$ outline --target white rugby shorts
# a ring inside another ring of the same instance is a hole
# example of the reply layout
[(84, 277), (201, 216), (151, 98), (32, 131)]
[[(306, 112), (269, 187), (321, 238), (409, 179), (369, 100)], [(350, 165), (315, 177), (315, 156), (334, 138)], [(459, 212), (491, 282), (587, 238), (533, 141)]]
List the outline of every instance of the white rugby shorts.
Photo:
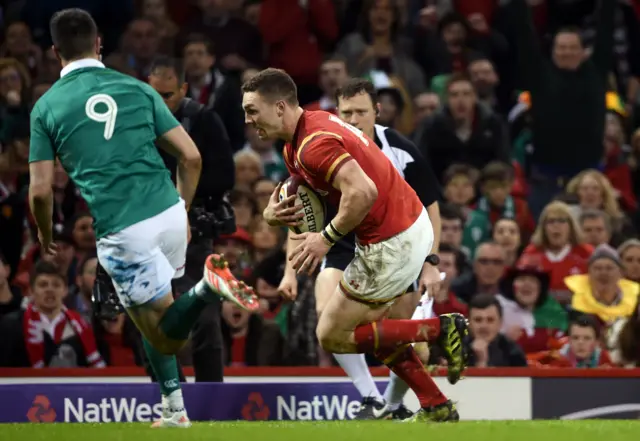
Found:
[(346, 268), (340, 283), (341, 290), (347, 297), (360, 302), (374, 305), (388, 304), (404, 293), (419, 276), (426, 258), (433, 246), (434, 237), (432, 225), (425, 208), (422, 213), (408, 229), (388, 239), (374, 244), (363, 246), (357, 243), (354, 258)]
[(130, 226), (116, 233), (110, 234), (97, 241), (97, 253), (99, 262), (110, 276), (122, 305), (127, 308), (142, 305), (170, 293), (172, 279), (181, 277), (184, 273), (187, 243), (187, 232), (188, 224), (184, 201), (181, 199), (177, 204), (153, 217)]

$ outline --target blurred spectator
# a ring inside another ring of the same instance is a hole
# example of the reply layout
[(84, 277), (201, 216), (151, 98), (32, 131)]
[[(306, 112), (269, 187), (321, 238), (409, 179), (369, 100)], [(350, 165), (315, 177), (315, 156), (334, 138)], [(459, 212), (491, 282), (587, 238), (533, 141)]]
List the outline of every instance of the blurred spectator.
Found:
[(160, 41), (159, 45), (160, 49), (163, 53), (170, 54), (174, 52), (174, 40), (178, 33), (179, 28), (169, 15), (169, 11), (167, 9), (168, 0), (142, 0), (142, 16), (153, 21), (158, 29)]
[(8, 263), (2, 254), (0, 252), (0, 322), (3, 317), (20, 309), (23, 298), (20, 289), (15, 286), (13, 286), (9, 283), (10, 269)]
[(636, 239), (629, 239), (620, 245), (617, 251), (622, 262), (622, 270), (624, 278), (640, 283), (640, 240)]
[(244, 229), (238, 226), (237, 231), (229, 235), (223, 235), (216, 239), (214, 243), (214, 252), (218, 254), (223, 254), (229, 265), (229, 268), (236, 278), (243, 281), (247, 280), (251, 274), (253, 262), (252, 255), (252, 240), (251, 235)]
[(440, 97), (436, 93), (430, 92), (424, 92), (419, 94), (413, 99), (414, 117), (414, 127), (420, 127), (426, 119), (432, 116), (435, 112), (439, 110), (441, 106)]
[(228, 74), (224, 73), (217, 62), (215, 49), (207, 37), (200, 34), (189, 34), (181, 52), (184, 60), (185, 80), (188, 85), (186, 96), (191, 98), (216, 112), (222, 121), (225, 127), (234, 151), (239, 150), (244, 143), (245, 132), (244, 115), (241, 105), (241, 81), (239, 73)]
[(159, 53), (160, 45), (160, 37), (158, 25), (150, 18), (137, 18), (128, 24), (127, 32), (124, 36), (123, 45), (119, 51), (108, 56), (105, 60), (105, 64), (110, 65), (116, 65), (131, 69), (139, 80), (146, 82), (154, 62)]
[(277, 185), (274, 181), (268, 178), (262, 177), (255, 181), (252, 188), (252, 191), (255, 197), (257, 205), (257, 212), (259, 217), (261, 217), (262, 213), (268, 204), (269, 200), (271, 196), (275, 190)]
[(594, 209), (603, 210), (611, 219), (613, 233), (621, 233), (627, 236), (634, 234), (633, 228), (630, 224), (629, 220), (621, 210), (618, 201), (616, 194), (619, 194), (603, 174), (596, 170), (589, 169), (580, 173), (567, 184), (567, 193), (577, 196), (578, 200), (578, 210)]
[(463, 214), (466, 219), (471, 203), (475, 200), (476, 194), (476, 187), (479, 177), (479, 172), (476, 168), (463, 164), (453, 164), (444, 171), (443, 180), (445, 201), (456, 205), (465, 210)]
[(462, 246), (463, 231), (465, 219), (461, 209), (457, 206), (453, 204), (440, 204), (441, 230), (440, 244), (449, 246), (456, 250), (460, 250), (468, 257), (468, 250), (465, 250)]
[(503, 311), (500, 303), (496, 297), (491, 295), (478, 295), (473, 298), (469, 305), (469, 321), (470, 333), (472, 340), (471, 345), (470, 366), (479, 367), (520, 367), (527, 366), (527, 360), (521, 348), (514, 342), (500, 333)]
[(633, 314), (640, 292), (640, 285), (622, 277), (622, 263), (616, 250), (605, 244), (597, 247), (589, 259), (588, 274), (568, 276), (564, 281), (573, 294), (571, 305), (573, 310), (580, 313), (593, 315), (599, 319), (605, 329), (609, 327), (619, 320), (627, 318)]
[(632, 315), (627, 319), (616, 322), (612, 327), (607, 340), (608, 344), (611, 349), (611, 358), (617, 364), (627, 367), (640, 367), (640, 297)]
[(468, 68), (468, 72), (478, 98), (478, 102), (490, 109), (498, 115), (506, 115), (508, 112), (508, 108), (498, 100), (497, 90), (499, 83), (499, 78), (494, 65), (490, 59), (483, 57), (478, 57), (469, 61)]
[(186, 34), (199, 33), (207, 36), (215, 49), (217, 59), (222, 69), (226, 72), (241, 72), (251, 66), (261, 67), (263, 63), (263, 45), (262, 38), (258, 29), (236, 16), (236, 5), (226, 0), (197, 0), (197, 4), (201, 11), (192, 21), (182, 28)]
[(433, 310), (436, 315), (440, 315), (450, 313), (459, 313), (466, 316), (468, 312), (468, 308), (466, 304), (462, 303), (450, 289), (452, 281), (460, 275), (464, 258), (458, 250), (447, 244), (441, 244), (439, 251), (440, 263), (438, 267), (441, 272), (445, 273), (445, 278), (440, 286), (438, 292), (433, 294), (434, 301), (433, 306)]
[(492, 162), (483, 168), (480, 177), (480, 183), (482, 195), (478, 201), (475, 210), (468, 214), (463, 241), (466, 247), (470, 249), (473, 254), (478, 244), (490, 239), (495, 222), (501, 218), (514, 219), (519, 226), (526, 242), (534, 229), (535, 224), (525, 201), (514, 197), (510, 195), (513, 183), (513, 171), (510, 165), (498, 162)]
[(514, 266), (522, 250), (522, 239), (519, 224), (513, 219), (505, 218), (501, 218), (494, 224), (492, 236), (493, 241), (502, 247), (505, 257), (505, 264), (508, 268)]
[(229, 200), (234, 212), (237, 227), (243, 229), (249, 229), (250, 225), (256, 214), (258, 214), (256, 201), (252, 193), (244, 189), (233, 189), (229, 195)]
[(40, 47), (33, 43), (31, 31), (26, 23), (18, 21), (11, 24), (6, 28), (4, 44), (0, 48), (0, 58), (13, 58), (26, 68), (31, 77), (37, 77), (42, 59), (42, 51)]
[(75, 250), (75, 243), (70, 233), (67, 231), (54, 230), (53, 237), (53, 241), (57, 247), (57, 251), (55, 256), (48, 254), (43, 255), (39, 243), (35, 243), (28, 251), (21, 261), (14, 281), (26, 294), (31, 287), (30, 280), (33, 268), (40, 259), (54, 263), (59, 271), (64, 275), (67, 281), (71, 281), (75, 280), (77, 262)]
[(83, 261), (87, 256), (96, 254), (96, 241), (95, 232), (93, 228), (93, 218), (89, 212), (78, 212), (70, 221), (67, 228), (69, 230), (75, 246), (77, 261)]
[(251, 234), (252, 235), (253, 257), (254, 263), (260, 263), (266, 255), (276, 248), (283, 238), (282, 228), (276, 227), (270, 227), (260, 214), (259, 214), (254, 222)]
[(343, 86), (345, 82), (349, 77), (347, 69), (347, 60), (343, 57), (339, 55), (334, 55), (325, 59), (320, 66), (319, 86), (322, 91), (322, 95), (319, 100), (314, 101), (304, 106), (305, 109), (313, 111), (318, 110), (323, 110), (335, 114), (337, 105), (336, 100), (336, 91)]
[(100, 320), (95, 322), (93, 327), (96, 339), (98, 349), (107, 366), (120, 367), (124, 367), (143, 366), (144, 354), (139, 335), (135, 325), (125, 313), (121, 313), (113, 320)]
[[(259, 155), (261, 166), (264, 170), (264, 175), (267, 178), (277, 182), (284, 179), (288, 175), (281, 152), (277, 149), (272, 141), (262, 140), (258, 137), (257, 130), (248, 124), (245, 128), (247, 142), (242, 150), (237, 154), (236, 165), (236, 177), (237, 179), (238, 168), (244, 166), (245, 162), (249, 168), (255, 172), (255, 164), (251, 165), (252, 161), (251, 158), (255, 158), (255, 154)], [(247, 178), (242, 178), (244, 182), (253, 178), (253, 175)], [(240, 160), (240, 165), (237, 161)]]
[(3, 337), (0, 341), (0, 366), (9, 367), (104, 367), (105, 363), (97, 349), (93, 330), (78, 313), (65, 307), (62, 302), (67, 293), (67, 279), (54, 264), (42, 261), (36, 264), (31, 281), (31, 302), (26, 308), (4, 316), (0, 323), (0, 333)]
[(484, 242), (477, 248), (473, 264), (473, 272), (468, 273), (456, 279), (450, 288), (456, 296), (468, 304), (478, 294), (498, 295), (501, 291), (501, 278), (503, 277), (505, 268), (505, 253), (501, 246), (492, 242)]
[(501, 332), (512, 340), (517, 342), (526, 354), (550, 350), (564, 334), (567, 330), (568, 317), (566, 312), (556, 300), (549, 296), (549, 274), (534, 265), (530, 265), (526, 262), (521, 262), (518, 267), (510, 269), (506, 275), (504, 287), (504, 295), (497, 296), (503, 308), (503, 321)]
[(611, 242), (612, 230), (611, 222), (609, 217), (605, 212), (598, 210), (586, 210), (581, 212), (579, 219), (579, 223), (584, 235), (585, 242), (595, 247), (596, 247), (602, 244), (608, 244)]
[(241, 308), (230, 302), (224, 302), (222, 306), (222, 328), (224, 343), (224, 348), (225, 364), (232, 367), (243, 366), (256, 366), (265, 365), (258, 360), (258, 353), (260, 348), (260, 344), (262, 327), (262, 321), (259, 315), (253, 314)]
[(264, 176), (262, 159), (258, 153), (252, 149), (244, 149), (234, 155), (236, 184), (236, 187), (248, 190), (253, 186), (254, 182), (258, 180), (260, 176)]
[(451, 76), (447, 83), (447, 102), (444, 108), (425, 122), (422, 132), (417, 140), (417, 144), (434, 169), (443, 171), (455, 163), (462, 163), (478, 168), (482, 168), (494, 159), (508, 162), (508, 149), (507, 130), (502, 121), (490, 110), (478, 103), (476, 94), (469, 79), (464, 74), (456, 74)]
[(402, 115), (406, 107), (405, 102), (401, 93), (398, 89), (391, 87), (378, 88), (378, 101), (379, 109), (377, 119), (377, 123), (386, 127), (394, 128), (399, 131), (403, 131), (402, 124)]
[(303, 2), (296, 0), (262, 0), (259, 23), (259, 28), (267, 47), (269, 66), (284, 69), (292, 76), (298, 86), (298, 98), (302, 105), (308, 104), (320, 98), (320, 92), (317, 86), (319, 69), (323, 58), (323, 51), (331, 50), (338, 39), (338, 25), (332, 0), (307, 0)]
[(66, 306), (78, 312), (88, 324), (93, 322), (93, 313), (92, 302), (93, 288), (96, 277), (96, 269), (98, 262), (96, 254), (85, 256), (78, 266), (74, 289), (67, 297), (64, 302)]
[(400, 22), (402, 13), (398, 5), (391, 0), (364, 0), (362, 4), (362, 8), (359, 19), (358, 30), (344, 37), (339, 43), (337, 51), (347, 59), (349, 64), (348, 72), (353, 76), (362, 77), (369, 77), (377, 88), (386, 87), (395, 87), (407, 91), (410, 98), (414, 97), (425, 90), (425, 78), (419, 66), (411, 59), (407, 43), (401, 34)]
[(565, 283), (565, 277), (574, 274), (584, 274), (587, 269), (587, 262), (593, 250), (591, 246), (583, 243), (581, 230), (572, 214), (569, 206), (562, 202), (556, 201), (548, 205), (541, 214), (538, 225), (529, 245), (524, 249), (521, 259), (527, 258), (531, 261), (538, 260), (542, 269), (551, 273), (550, 291), (551, 295), (562, 303), (570, 303), (571, 295)]
[(534, 216), (538, 216), (555, 195), (561, 192), (564, 184), (582, 170), (597, 166), (603, 158), (604, 150), (602, 141), (604, 137), (606, 78), (612, 62), (613, 48), (613, 18), (616, 1), (600, 2), (598, 27), (592, 56), (587, 57), (579, 29), (563, 28), (555, 34), (553, 43), (552, 62), (546, 60), (537, 38), (529, 9), (525, 0), (510, 0), (508, 7), (508, 25), (515, 39), (520, 79), (524, 87), (530, 91), (532, 103), (533, 150), (530, 163), (532, 185), (536, 190), (530, 193), (529, 206)]
[(471, 60), (484, 54), (495, 59), (499, 59), (503, 57), (507, 49), (507, 43), (503, 36), (489, 27), (489, 23), (483, 15), (475, 13), (465, 16), (457, 12), (449, 12), (439, 17), (437, 28), (433, 20), (421, 20), (415, 28), (414, 39), (414, 57), (429, 79), (436, 79), (431, 81), (432, 88), (440, 75), (464, 72), (468, 67)]
[[(16, 139), (16, 135), (13, 131), (18, 127), (24, 127), (29, 120), (30, 102), (30, 95), (31, 78), (29, 73), (19, 61), (13, 58), (0, 58), (0, 141), (7, 142)], [(15, 153), (20, 156), (20, 151)], [(23, 153), (20, 157), (24, 157)]]

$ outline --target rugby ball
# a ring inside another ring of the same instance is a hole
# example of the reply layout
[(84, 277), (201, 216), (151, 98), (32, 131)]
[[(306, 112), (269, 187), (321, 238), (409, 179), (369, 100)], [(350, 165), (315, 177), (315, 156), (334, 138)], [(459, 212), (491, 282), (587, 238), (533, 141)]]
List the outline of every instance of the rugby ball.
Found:
[(306, 232), (320, 232), (324, 228), (325, 218), (325, 204), (323, 198), (310, 187), (303, 178), (294, 175), (288, 178), (283, 184), (279, 193), (279, 199), (282, 200), (294, 194), (297, 196), (291, 206), (302, 205), (304, 214), (302, 221), (302, 225), (295, 227), (289, 227), (291, 231), (300, 234)]

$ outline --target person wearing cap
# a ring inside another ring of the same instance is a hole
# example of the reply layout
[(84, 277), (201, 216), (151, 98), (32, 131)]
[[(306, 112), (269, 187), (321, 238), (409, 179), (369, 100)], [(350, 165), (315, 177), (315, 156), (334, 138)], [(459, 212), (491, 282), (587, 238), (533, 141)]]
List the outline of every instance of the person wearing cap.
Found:
[(555, 299), (549, 295), (550, 277), (549, 273), (541, 268), (533, 258), (519, 262), (517, 266), (509, 269), (506, 274), (503, 293), (497, 296), (503, 308), (503, 321), (501, 332), (518, 343), (527, 354), (534, 353), (551, 349), (566, 332), (568, 324), (568, 314)]
[(608, 245), (604, 244), (597, 247), (588, 262), (588, 274), (570, 276), (565, 278), (566, 285), (573, 293), (571, 306), (575, 313), (595, 315), (607, 329), (617, 321), (628, 317), (633, 314), (640, 292), (640, 284), (624, 278), (622, 274), (622, 263), (617, 251)]

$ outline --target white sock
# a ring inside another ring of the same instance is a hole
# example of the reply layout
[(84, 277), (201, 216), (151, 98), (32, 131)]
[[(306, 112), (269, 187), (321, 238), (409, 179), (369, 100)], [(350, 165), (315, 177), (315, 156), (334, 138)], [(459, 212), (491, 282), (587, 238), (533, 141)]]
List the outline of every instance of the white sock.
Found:
[(333, 354), (336, 360), (353, 382), (353, 383), (362, 396), (363, 398), (368, 397), (373, 397), (380, 402), (384, 402), (383, 398), (374, 382), (365, 359), (364, 354)]
[(174, 391), (167, 396), (162, 395), (162, 401), (163, 413), (167, 413), (172, 414), (180, 411), (184, 411), (184, 406), (183, 397), (181, 389), (179, 389)]
[(409, 389), (409, 387), (404, 380), (400, 378), (394, 373), (390, 371), (389, 382), (384, 393), (384, 397), (390, 410), (395, 411), (402, 405), (404, 397)]

